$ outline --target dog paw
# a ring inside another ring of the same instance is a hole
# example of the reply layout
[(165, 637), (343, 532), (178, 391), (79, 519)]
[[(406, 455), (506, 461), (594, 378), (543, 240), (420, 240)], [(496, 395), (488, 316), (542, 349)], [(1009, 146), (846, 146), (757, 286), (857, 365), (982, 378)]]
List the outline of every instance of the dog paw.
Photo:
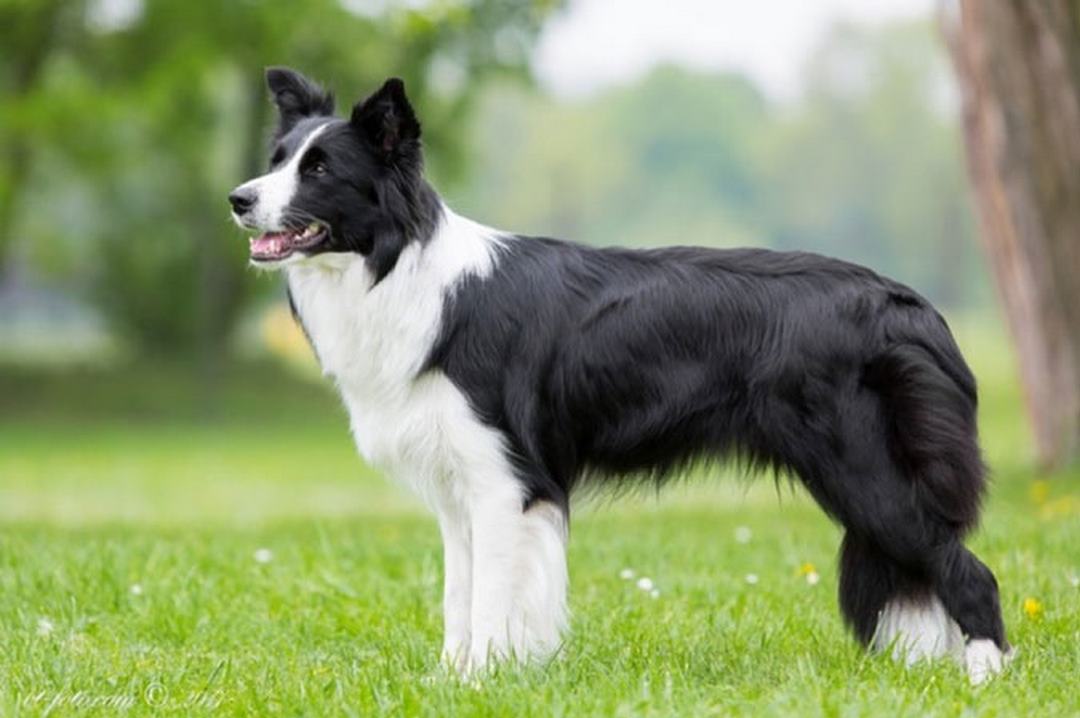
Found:
[(1007, 653), (1003, 653), (993, 641), (988, 639), (977, 639), (967, 642), (964, 653), (964, 663), (970, 682), (973, 686), (981, 685), (994, 676), (1000, 673), (1015, 656), (1015, 649), (1010, 649)]
[(919, 661), (948, 656), (960, 660), (964, 647), (964, 639), (961, 629), (949, 615), (937, 595), (924, 599), (896, 599), (889, 601), (879, 614), (878, 621), (871, 643), (873, 650), (890, 653), (892, 657), (910, 667)]

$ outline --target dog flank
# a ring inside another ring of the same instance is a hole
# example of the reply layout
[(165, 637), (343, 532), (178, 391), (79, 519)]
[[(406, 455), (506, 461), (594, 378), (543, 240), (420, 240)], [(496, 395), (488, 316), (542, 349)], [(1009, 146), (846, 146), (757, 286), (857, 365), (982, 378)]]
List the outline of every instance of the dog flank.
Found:
[(846, 532), (841, 552), (840, 605), (846, 621), (863, 644), (903, 658), (951, 654), (965, 663), (973, 682), (1001, 669), (1007, 648), (995, 577), (961, 542), (977, 519), (986, 481), (976, 437), (974, 380), (941, 316), (914, 291), (864, 268), (811, 254), (681, 247), (642, 251), (591, 248), (559, 240), (508, 235), (458, 216), (444, 206), (422, 176), (421, 129), (400, 81), (392, 80), (352, 109), (349, 121), (326, 117), (327, 93), (292, 71), (274, 69), (268, 78), (280, 111), (274, 172), (287, 172), (290, 197), (257, 178), (231, 199), (238, 223), (263, 232), (274, 215), (326, 229), (315, 245), (288, 244), (285, 258), (254, 263), (285, 270), (293, 310), (348, 409), (354, 441), (364, 458), (416, 490), (437, 515), (444, 544), (444, 660), (461, 671), (478, 670), (495, 658), (538, 658), (556, 651), (566, 624), (566, 548), (571, 495), (585, 487), (617, 488), (647, 479), (659, 485), (691, 464), (738, 458), (794, 476)]

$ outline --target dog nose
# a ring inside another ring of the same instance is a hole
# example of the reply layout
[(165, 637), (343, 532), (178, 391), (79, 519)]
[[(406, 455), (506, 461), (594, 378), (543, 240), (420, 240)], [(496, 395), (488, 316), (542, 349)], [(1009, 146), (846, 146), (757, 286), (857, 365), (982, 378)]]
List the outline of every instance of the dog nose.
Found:
[(254, 192), (249, 189), (239, 188), (230, 193), (228, 199), (234, 212), (238, 215), (242, 215), (248, 212), (254, 206), (256, 199)]

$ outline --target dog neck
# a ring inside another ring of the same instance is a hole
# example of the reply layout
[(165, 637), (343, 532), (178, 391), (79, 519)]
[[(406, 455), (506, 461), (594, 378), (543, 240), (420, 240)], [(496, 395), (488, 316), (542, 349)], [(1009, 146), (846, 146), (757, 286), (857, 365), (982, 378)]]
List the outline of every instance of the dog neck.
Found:
[(343, 393), (359, 393), (374, 399), (389, 391), (399, 391), (420, 373), (440, 332), (445, 302), (462, 280), (469, 276), (485, 276), (492, 271), (505, 235), (458, 215), (443, 205), (428, 241), (410, 240), (401, 252), (392, 270), (379, 280), (363, 255), (351, 253), (327, 253), (286, 268), (288, 286), (297, 314), (311, 342), (325, 374), (334, 378)]

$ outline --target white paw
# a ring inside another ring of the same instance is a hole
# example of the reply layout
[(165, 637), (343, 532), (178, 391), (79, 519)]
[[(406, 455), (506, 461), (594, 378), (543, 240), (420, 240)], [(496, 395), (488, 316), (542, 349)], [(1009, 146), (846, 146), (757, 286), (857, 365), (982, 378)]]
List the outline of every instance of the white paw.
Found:
[(894, 659), (910, 666), (922, 660), (950, 656), (959, 658), (963, 648), (963, 635), (958, 625), (952, 620), (937, 597), (931, 596), (924, 599), (894, 599), (888, 603), (879, 615), (877, 627), (871, 644), (873, 649), (880, 652), (889, 651)]
[(1012, 648), (1007, 654), (1003, 653), (991, 639), (978, 639), (968, 642), (964, 652), (964, 665), (967, 671), (970, 683), (974, 686), (980, 685), (1003, 670), (1006, 665), (1012, 660), (1016, 652)]

